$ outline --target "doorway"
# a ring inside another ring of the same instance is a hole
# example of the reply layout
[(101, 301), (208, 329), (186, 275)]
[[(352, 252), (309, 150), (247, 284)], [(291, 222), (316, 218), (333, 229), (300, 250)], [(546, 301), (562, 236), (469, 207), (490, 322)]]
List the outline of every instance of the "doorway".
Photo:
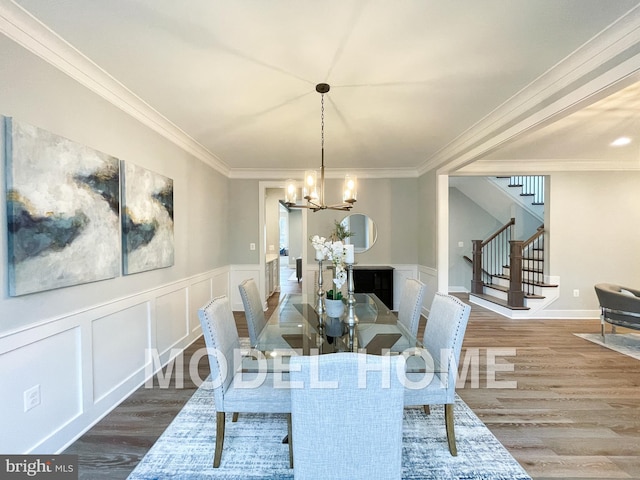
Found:
[(304, 253), (303, 230), (303, 212), (298, 209), (288, 209), (281, 201), (284, 197), (284, 187), (267, 187), (265, 191), (264, 230), (266, 245), (265, 257), (271, 258), (274, 254), (278, 256), (279, 263), (278, 290), (282, 293), (302, 293), (303, 269), (302, 261)]
[(280, 289), (281, 293), (300, 293), (302, 289), (302, 211), (295, 209), (289, 209), (280, 203), (280, 241), (281, 239)]

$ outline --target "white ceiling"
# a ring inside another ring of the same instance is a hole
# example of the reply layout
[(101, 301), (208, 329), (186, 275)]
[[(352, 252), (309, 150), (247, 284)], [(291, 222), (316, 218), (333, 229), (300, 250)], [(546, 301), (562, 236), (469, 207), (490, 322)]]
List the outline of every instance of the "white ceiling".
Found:
[[(231, 172), (273, 169), (294, 170), (320, 166), (320, 95), (314, 91), (316, 83), (328, 82), (332, 89), (325, 97), (325, 159), (327, 167), (363, 171), (379, 169), (416, 172), (464, 132), (640, 3), (635, 0), (409, 0), (395, 1), (323, 0), (14, 0), (214, 155)], [(490, 154), (490, 160), (567, 158), (584, 159), (588, 156), (622, 155), (623, 150), (600, 147), (602, 135), (616, 136), (619, 124), (637, 131), (637, 87), (615, 100), (617, 107), (598, 106), (575, 114)], [(618, 123), (592, 121), (594, 116), (612, 112)], [(625, 152), (633, 152), (637, 160), (637, 147), (634, 143)]]

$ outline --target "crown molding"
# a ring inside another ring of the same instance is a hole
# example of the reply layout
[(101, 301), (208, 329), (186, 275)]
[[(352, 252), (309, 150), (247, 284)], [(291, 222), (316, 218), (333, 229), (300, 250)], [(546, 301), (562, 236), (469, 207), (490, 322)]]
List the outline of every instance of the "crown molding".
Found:
[(229, 167), (203, 146), (158, 112), (41, 22), (21, 7), (11, 1), (3, 0), (0, 3), (0, 32), (16, 43), (55, 67), (70, 77), (154, 131), (158, 133), (190, 154), (211, 166), (225, 176), (229, 176)]
[(512, 160), (478, 160), (450, 174), (457, 176), (486, 176), (509, 175), (542, 175), (556, 172), (579, 171), (640, 171), (640, 159), (624, 161), (606, 161), (595, 159), (548, 159), (526, 160), (510, 159)]
[[(416, 178), (420, 175), (415, 168), (394, 168), (362, 169), (358, 170), (338, 168), (327, 168), (325, 171), (325, 178), (330, 179), (341, 179), (347, 174), (354, 175), (361, 179)], [(228, 177), (234, 179), (284, 180), (289, 179), (303, 179), (305, 169), (268, 169), (264, 170), (235, 168), (230, 170)]]
[(437, 168), (442, 173), (451, 173), (479, 159), (483, 155), (507, 141), (571, 111), (583, 102), (591, 103), (597, 95), (608, 87), (636, 75), (640, 68), (640, 6), (637, 6), (596, 36), (559, 62), (463, 133), (422, 164), (418, 169), (420, 175)]

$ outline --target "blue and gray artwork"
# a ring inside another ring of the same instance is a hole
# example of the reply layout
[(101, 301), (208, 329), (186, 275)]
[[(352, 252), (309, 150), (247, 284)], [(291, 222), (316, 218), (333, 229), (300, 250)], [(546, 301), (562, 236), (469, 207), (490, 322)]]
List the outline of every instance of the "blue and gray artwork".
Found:
[(9, 294), (15, 296), (116, 277), (120, 272), (119, 211), (119, 161), (115, 158), (42, 129), (5, 117), (5, 142), (7, 150), (7, 206), (9, 261)]
[(173, 180), (128, 162), (122, 162), (123, 182), (122, 244), (123, 254), (123, 270), (125, 274), (130, 274), (172, 266), (174, 262), (173, 215)]

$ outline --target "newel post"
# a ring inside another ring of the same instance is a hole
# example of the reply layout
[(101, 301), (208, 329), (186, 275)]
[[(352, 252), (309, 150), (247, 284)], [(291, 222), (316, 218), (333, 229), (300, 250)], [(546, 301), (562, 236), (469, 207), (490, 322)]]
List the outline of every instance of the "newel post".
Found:
[(472, 275), (471, 289), (472, 293), (480, 294), (483, 293), (482, 268), (482, 240), (472, 240), (473, 249), (472, 250), (472, 266), (473, 270)]
[(512, 307), (524, 307), (524, 293), (522, 287), (523, 246), (524, 242), (521, 240), (510, 240), (510, 281), (508, 293), (508, 305)]

